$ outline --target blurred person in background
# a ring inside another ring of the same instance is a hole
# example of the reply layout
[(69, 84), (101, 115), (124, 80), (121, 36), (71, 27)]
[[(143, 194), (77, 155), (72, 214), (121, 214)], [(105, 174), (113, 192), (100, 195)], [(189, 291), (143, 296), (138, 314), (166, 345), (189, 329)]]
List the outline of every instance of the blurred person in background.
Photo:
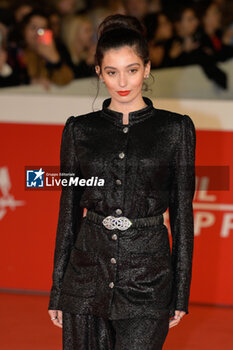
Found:
[(224, 32), (222, 39), (224, 44), (228, 45), (232, 47), (233, 47), (233, 22), (232, 20), (232, 24), (228, 26), (226, 30)]
[(148, 13), (152, 13), (161, 12), (163, 11), (163, 8), (161, 0), (150, 0), (148, 6)]
[(233, 46), (233, 1), (225, 0), (214, 0), (214, 2), (218, 5), (220, 10), (222, 14), (221, 23), (221, 25), (223, 32), (222, 40), (224, 44)]
[(201, 11), (202, 15), (201, 19), (202, 21), (203, 31), (201, 41), (203, 49), (207, 54), (213, 57), (215, 61), (224, 61), (232, 57), (233, 57), (233, 50), (230, 45), (230, 41), (227, 34), (223, 32), (222, 25), (222, 13), (219, 6), (215, 2), (211, 1), (205, 1), (202, 5)]
[(7, 57), (8, 59), (6, 45), (7, 34), (7, 30), (6, 26), (2, 23), (0, 21), (0, 87), (12, 86), (12, 69), (8, 63), (7, 62)]
[(200, 7), (192, 4), (181, 4), (174, 13), (173, 22), (174, 20), (175, 35), (164, 66), (175, 66), (200, 65), (200, 66), (207, 77), (212, 80), (223, 89), (227, 89), (227, 78), (226, 73), (216, 66), (216, 62), (215, 57), (208, 55), (203, 48), (203, 44), (202, 40), (203, 30), (201, 26), (201, 22), (199, 19), (199, 15)]
[(11, 10), (12, 14), (12, 19), (11, 23), (9, 27), (8, 40), (8, 45), (12, 47), (16, 47), (18, 43), (19, 37), (20, 25), (24, 17), (34, 10), (35, 9), (32, 1), (30, 0), (24, 0), (18, 2), (12, 6)]
[(13, 8), (13, 15), (15, 23), (19, 23), (22, 22), (23, 18), (28, 14), (34, 9), (33, 1), (29, 0), (24, 0), (22, 1), (17, 1), (17, 2)]
[(149, 11), (149, 4), (150, 0), (124, 0), (124, 5), (126, 9), (126, 14), (129, 15), (133, 16), (140, 20), (142, 20)]
[(48, 20), (44, 13), (40, 11), (34, 11), (25, 16), (21, 24), (20, 39), (17, 48), (10, 48), (8, 51), (8, 60), (13, 70), (15, 85), (26, 84), (40, 84), (47, 89), (49, 89), (51, 83), (58, 85), (65, 85), (72, 81), (74, 75), (71, 68), (66, 64), (62, 56), (58, 50), (52, 37), (49, 43), (41, 42), (38, 30), (42, 32), (48, 28)]
[(1, 44), (6, 43), (8, 34), (8, 28), (6, 24), (1, 21), (1, 18), (0, 21), (0, 30), (1, 36), (0, 38)]
[(0, 4), (0, 87), (12, 86), (12, 69), (8, 63), (7, 61), (8, 57), (7, 52), (7, 45), (10, 25), (12, 16), (11, 15), (9, 7), (10, 5), (6, 3), (2, 2)]
[(151, 63), (151, 67), (154, 68), (166, 66), (168, 65), (167, 58), (169, 54), (173, 40), (174, 32), (173, 24), (164, 12), (161, 11), (157, 13), (150, 13), (146, 15), (143, 22), (145, 26), (146, 30), (146, 36), (148, 41), (149, 47), (150, 57)]
[(200, 23), (196, 13), (194, 7), (185, 5), (180, 7), (180, 11), (178, 11), (174, 22), (175, 28), (177, 35), (177, 41), (170, 53), (172, 59), (178, 58), (180, 54), (185, 53), (190, 53), (196, 49), (200, 46), (198, 32)]
[(65, 16), (74, 14), (78, 11), (84, 8), (85, 8), (85, 1), (83, 0), (52, 0), (52, 4), (54, 8), (61, 16), (61, 17), (65, 17)]
[[(98, 28), (100, 24), (104, 19), (106, 17), (112, 13), (116, 13), (117, 6), (119, 6), (119, 2), (117, 1), (108, 1), (110, 0), (104, 1), (99, 1), (93, 1), (91, 2), (92, 6), (88, 9), (88, 15), (92, 23), (94, 32), (93, 39), (94, 42), (97, 43), (97, 36)], [(124, 4), (124, 0), (123, 1), (123, 6)], [(113, 4), (113, 8), (111, 7)], [(125, 12), (125, 7), (124, 10)]]
[(108, 0), (108, 7), (110, 11), (110, 14), (124, 14), (122, 15), (126, 14), (126, 9), (124, 5), (124, 0)]
[(202, 22), (204, 33), (203, 37), (202, 38), (202, 43), (206, 52), (210, 54), (214, 54), (216, 52), (221, 50), (222, 46), (222, 42), (221, 37), (222, 37), (221, 24), (222, 16), (221, 12), (219, 8), (214, 2), (210, 1), (208, 1), (204, 6), (204, 8), (202, 14)]
[(94, 32), (92, 23), (90, 19), (87, 15), (76, 15), (74, 16), (69, 16), (63, 20), (62, 25), (62, 32), (61, 30), (62, 39), (68, 51), (69, 56), (67, 60), (74, 73), (74, 76), (76, 79), (86, 77), (95, 76), (94, 61), (94, 57), (96, 45), (92, 42)]
[(52, 31), (53, 31), (53, 35), (54, 39), (59, 40), (60, 40), (61, 32), (61, 26), (62, 20), (60, 14), (55, 10), (53, 11), (51, 11), (48, 16), (49, 26)]
[(152, 14), (152, 13), (145, 16), (144, 21), (147, 31), (147, 38), (149, 42), (150, 52), (150, 57), (153, 68), (160, 68), (164, 67), (185, 65), (194, 63), (191, 59), (193, 53), (200, 45), (198, 40), (199, 22), (195, 11), (192, 6), (180, 5), (173, 14), (172, 20), (166, 12), (161, 12)]

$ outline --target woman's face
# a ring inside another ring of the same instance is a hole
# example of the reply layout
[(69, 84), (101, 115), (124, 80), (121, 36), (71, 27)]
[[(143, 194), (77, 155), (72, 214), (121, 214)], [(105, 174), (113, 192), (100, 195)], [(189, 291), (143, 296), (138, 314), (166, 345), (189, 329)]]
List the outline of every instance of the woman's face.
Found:
[(59, 0), (57, 3), (56, 7), (59, 12), (63, 15), (71, 14), (75, 11), (76, 1), (74, 0)]
[[(106, 52), (103, 59), (101, 69), (102, 71), (100, 75), (99, 75), (100, 79), (104, 80), (106, 86), (111, 96), (112, 100), (117, 101), (119, 103), (130, 103), (134, 101), (137, 97), (141, 96), (142, 92), (142, 88), (144, 77), (150, 73), (150, 60), (145, 67), (142, 60), (135, 52), (132, 47), (128, 46), (124, 46), (118, 49), (111, 49)], [(128, 95), (124, 96), (119, 95), (118, 91), (124, 91), (129, 89), (130, 93)], [(100, 67), (96, 65), (96, 72), (98, 75), (100, 71)]]
[(127, 0), (129, 1), (125, 2), (127, 13), (132, 16), (134, 16), (138, 18), (143, 18), (144, 16), (148, 11), (148, 1), (146, 0)]
[(78, 31), (77, 35), (77, 39), (78, 45), (83, 44), (81, 45), (86, 46), (88, 47), (91, 43), (92, 37), (94, 33), (92, 23), (88, 21), (84, 21)]
[(213, 28), (213, 30), (216, 30), (220, 28), (221, 26), (221, 13), (219, 9), (215, 4), (211, 4), (207, 10), (205, 15), (203, 19), (204, 26), (207, 28)]
[(41, 28), (44, 29), (46, 29), (47, 28), (48, 22), (46, 18), (39, 16), (33, 16), (30, 21), (26, 26), (24, 32), (24, 38), (26, 43), (30, 48), (34, 48), (37, 44), (37, 30)]
[(173, 33), (173, 31), (172, 24), (165, 15), (161, 14), (158, 19), (158, 28), (156, 32), (156, 38), (157, 40), (168, 39), (172, 37)]
[(179, 24), (179, 33), (182, 37), (189, 36), (195, 33), (196, 30), (199, 24), (198, 18), (196, 16), (193, 10), (192, 9), (188, 9), (183, 12), (181, 20)]

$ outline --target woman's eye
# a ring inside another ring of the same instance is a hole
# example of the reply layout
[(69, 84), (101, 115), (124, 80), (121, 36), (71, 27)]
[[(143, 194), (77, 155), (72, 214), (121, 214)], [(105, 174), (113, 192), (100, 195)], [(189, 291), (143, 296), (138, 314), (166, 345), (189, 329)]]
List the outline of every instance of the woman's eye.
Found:
[(114, 75), (115, 72), (111, 71), (107, 72), (108, 75)]
[(131, 69), (130, 71), (134, 73), (135, 72), (137, 72), (137, 69)]

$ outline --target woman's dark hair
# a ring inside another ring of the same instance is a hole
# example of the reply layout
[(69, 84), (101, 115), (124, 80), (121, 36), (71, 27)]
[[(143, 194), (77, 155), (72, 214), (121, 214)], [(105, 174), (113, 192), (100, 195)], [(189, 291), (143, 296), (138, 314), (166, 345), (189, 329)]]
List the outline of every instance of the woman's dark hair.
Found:
[(172, 21), (175, 22), (180, 22), (184, 13), (185, 12), (189, 10), (190, 10), (197, 16), (198, 3), (189, 3), (189, 1), (186, 5), (186, 3), (182, 3), (180, 4), (176, 7), (176, 11), (173, 11), (172, 15), (171, 13), (170, 13)]
[(156, 38), (155, 37), (159, 28), (159, 20), (160, 16), (162, 16), (166, 17), (168, 21), (172, 22), (168, 14), (165, 12), (161, 10), (162, 11), (148, 13), (148, 14), (144, 16), (143, 21), (143, 23), (146, 29), (146, 36), (149, 43), (151, 41)]
[(146, 66), (149, 60), (149, 52), (148, 43), (145, 36), (145, 28), (135, 17), (118, 14), (114, 14), (106, 17), (103, 22), (99, 25), (98, 32), (98, 39), (95, 56), (95, 64), (101, 66), (101, 65), (105, 52), (110, 49), (114, 49), (119, 48), (126, 45), (131, 47), (135, 47), (137, 53)]
[(25, 16), (22, 21), (22, 25), (25, 27), (30, 21), (32, 17), (37, 16), (46, 18), (48, 20), (47, 16), (48, 14), (48, 13), (40, 9), (36, 9), (32, 11)]
[[(120, 48), (124, 46), (129, 46), (134, 48), (136, 53), (142, 60), (145, 66), (149, 61), (149, 51), (148, 42), (145, 35), (146, 31), (144, 26), (136, 17), (118, 14), (107, 16), (98, 27), (98, 40), (96, 48), (95, 59), (95, 65), (99, 65), (101, 70), (102, 61), (105, 54), (108, 50)], [(147, 85), (144, 81), (145, 88), (146, 92), (149, 89)], [(98, 94), (98, 90), (96, 96), (96, 98)], [(99, 84), (98, 88), (99, 91)]]
[(164, 13), (160, 12), (155, 12), (153, 13), (149, 13), (145, 16), (143, 20), (146, 30), (146, 35), (148, 42), (154, 39), (155, 34), (158, 29), (159, 23), (159, 15)]
[(37, 9), (32, 11), (25, 16), (22, 21), (19, 25), (18, 41), (19, 46), (24, 47), (25, 47), (26, 43), (25, 45), (24, 35), (24, 31), (26, 27), (29, 23), (32, 18), (36, 16), (42, 17), (46, 19), (49, 25), (49, 21), (47, 16), (47, 12), (44, 11), (39, 9)]

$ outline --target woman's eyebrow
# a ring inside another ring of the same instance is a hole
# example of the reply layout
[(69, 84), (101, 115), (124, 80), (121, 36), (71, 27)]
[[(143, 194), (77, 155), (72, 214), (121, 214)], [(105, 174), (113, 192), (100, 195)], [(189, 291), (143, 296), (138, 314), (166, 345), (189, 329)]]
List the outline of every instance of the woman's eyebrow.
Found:
[[(133, 63), (126, 66), (126, 68), (127, 68), (131, 66), (137, 65), (140, 66), (140, 64), (138, 63)], [(108, 69), (108, 68), (112, 69), (116, 69), (116, 68), (111, 66), (107, 66), (105, 67), (104, 68), (104, 69)]]

